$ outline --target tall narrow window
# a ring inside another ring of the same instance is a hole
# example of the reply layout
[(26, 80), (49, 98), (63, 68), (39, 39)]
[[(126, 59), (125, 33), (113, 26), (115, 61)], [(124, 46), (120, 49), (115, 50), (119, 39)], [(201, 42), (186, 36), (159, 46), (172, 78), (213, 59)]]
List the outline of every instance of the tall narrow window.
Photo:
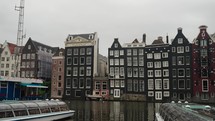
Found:
[(153, 90), (154, 88), (154, 84), (153, 79), (148, 79), (148, 88), (149, 90)]
[(208, 80), (202, 80), (202, 91), (204, 92), (208, 92)]
[(72, 71), (71, 68), (72, 67), (67, 67), (67, 76), (71, 76), (71, 72), (72, 74), (71, 70)]
[(68, 78), (66, 80), (66, 88), (70, 88), (71, 86), (71, 80), (72, 79)]

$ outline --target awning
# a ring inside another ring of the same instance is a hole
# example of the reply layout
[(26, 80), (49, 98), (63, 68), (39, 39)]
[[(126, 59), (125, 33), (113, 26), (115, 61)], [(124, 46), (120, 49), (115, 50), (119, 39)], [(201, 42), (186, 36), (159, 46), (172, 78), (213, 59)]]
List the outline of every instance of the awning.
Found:
[(21, 83), (21, 86), (25, 86), (31, 88), (49, 88), (46, 86), (44, 86), (36, 84), (31, 84)]

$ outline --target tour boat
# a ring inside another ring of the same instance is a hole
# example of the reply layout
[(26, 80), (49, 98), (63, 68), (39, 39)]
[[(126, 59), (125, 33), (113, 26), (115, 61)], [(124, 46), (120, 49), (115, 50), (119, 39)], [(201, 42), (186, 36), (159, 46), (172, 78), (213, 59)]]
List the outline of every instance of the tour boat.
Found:
[(160, 109), (159, 107), (159, 112), (156, 113), (156, 117), (155, 121), (214, 121), (215, 117), (215, 108), (207, 105), (204, 105), (192, 103), (184, 103), (178, 102), (180, 103), (167, 103), (161, 104)]
[(0, 102), (0, 120), (3, 121), (21, 121), (25, 120), (34, 121), (49, 121), (58, 120), (71, 117), (74, 115), (75, 111), (69, 109), (65, 102), (57, 100), (44, 100), (46, 101), (38, 100), (34, 100), (32, 101), (4, 101)]

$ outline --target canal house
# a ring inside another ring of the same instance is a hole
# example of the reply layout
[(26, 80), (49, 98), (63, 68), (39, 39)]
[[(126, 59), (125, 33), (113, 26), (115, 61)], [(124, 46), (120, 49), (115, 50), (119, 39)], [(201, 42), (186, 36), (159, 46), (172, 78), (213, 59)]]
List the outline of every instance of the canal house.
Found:
[(191, 100), (192, 92), (192, 69), (192, 63), (191, 65), (192, 59), (192, 45), (184, 35), (182, 32), (182, 28), (178, 28), (178, 30), (177, 34), (173, 40), (171, 46), (171, 52), (172, 52), (171, 56), (171, 60), (172, 64), (171, 63), (172, 80), (171, 90), (172, 94), (172, 100), (178, 101), (178, 100), (182, 101), (187, 100), (185, 101), (189, 101)]
[(95, 33), (83, 34), (69, 34), (65, 42), (65, 68), (64, 73), (65, 71), (64, 80), (65, 81), (64, 88), (64, 93), (63, 97), (66, 99), (85, 99), (87, 94), (88, 95), (92, 95), (93, 89), (93, 80), (95, 76), (98, 76), (98, 58), (99, 52), (98, 54), (99, 45), (99, 41), (96, 31)]
[(193, 78), (192, 77), (193, 83), (193, 101), (208, 102), (214, 102), (215, 98), (215, 43), (213, 39), (210, 36), (207, 31), (207, 26), (203, 25), (199, 27), (200, 31), (197, 37), (193, 42), (192, 48), (193, 46), (192, 53), (193, 62), (192, 64), (193, 68), (192, 72)]
[(167, 39), (167, 43), (164, 43), (162, 39), (162, 37), (158, 37), (158, 39), (154, 40), (152, 44), (145, 47), (145, 57), (144, 55), (145, 60), (144, 62), (145, 68), (146, 82), (147, 96), (147, 100), (150, 101), (168, 101), (170, 98), (171, 73), (170, 70), (171, 60), (170, 62), (171, 55), (170, 46), (168, 43), (168, 36)]

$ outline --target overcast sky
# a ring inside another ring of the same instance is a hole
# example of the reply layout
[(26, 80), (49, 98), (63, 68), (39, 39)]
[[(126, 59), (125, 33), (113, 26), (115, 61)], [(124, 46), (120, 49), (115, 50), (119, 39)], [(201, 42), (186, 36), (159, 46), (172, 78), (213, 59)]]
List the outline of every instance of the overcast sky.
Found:
[[(140, 41), (141, 41), (143, 33), (146, 33), (146, 43), (149, 44), (159, 36), (163, 36), (163, 39), (168, 34), (170, 39), (174, 38), (177, 33), (177, 27), (183, 27), (183, 32), (190, 42), (198, 35), (199, 31), (198, 27), (201, 25), (207, 25), (209, 34), (215, 33), (215, 0), (25, 0), (25, 6), (24, 31), (27, 33), (23, 43), (25, 44), (30, 36), (34, 40), (52, 46), (65, 47), (64, 42), (68, 34), (80, 34), (97, 32), (100, 39), (100, 53), (107, 56), (108, 50), (115, 38), (119, 38), (121, 44), (132, 42), (136, 37)], [(21, 0), (0, 0), (0, 43), (2, 43), (6, 40), (9, 42), (16, 43), (17, 30), (18, 26), (18, 12), (14, 10), (15, 5), (19, 6)]]

